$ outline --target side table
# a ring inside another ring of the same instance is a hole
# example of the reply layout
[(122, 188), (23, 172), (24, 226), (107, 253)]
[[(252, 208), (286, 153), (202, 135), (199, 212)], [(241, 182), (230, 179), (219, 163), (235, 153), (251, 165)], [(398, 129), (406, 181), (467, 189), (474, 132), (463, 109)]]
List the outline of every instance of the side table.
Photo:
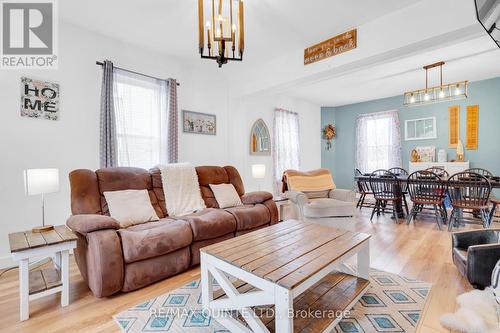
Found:
[(289, 200), (287, 197), (281, 196), (277, 196), (279, 197), (274, 197), (273, 200), (277, 206), (279, 210), (279, 222), (282, 222), (284, 219), (284, 210), (285, 206), (289, 205)]
[[(60, 225), (51, 230), (35, 233), (31, 231), (19, 232), (9, 234), (10, 249), (13, 260), (19, 263), (20, 314), (20, 320), (23, 321), (29, 319), (29, 301), (43, 297), (55, 293), (61, 292), (61, 306), (67, 306), (69, 302), (69, 251), (76, 247), (76, 237), (74, 233), (64, 225)], [(36, 257), (45, 257), (49, 256), (53, 257), (54, 263), (54, 267), (50, 268), (34, 270), (30, 272), (29, 267), (29, 259)]]

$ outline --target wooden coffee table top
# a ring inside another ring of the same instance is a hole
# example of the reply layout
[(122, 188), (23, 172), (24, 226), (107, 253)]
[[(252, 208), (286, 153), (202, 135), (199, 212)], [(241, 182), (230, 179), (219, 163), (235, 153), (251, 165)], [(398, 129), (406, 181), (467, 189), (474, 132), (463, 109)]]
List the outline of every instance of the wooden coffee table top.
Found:
[(285, 288), (292, 289), (325, 267), (334, 262), (351, 250), (369, 239), (371, 235), (338, 229), (307, 222), (302, 222), (294, 220), (290, 220), (203, 248), (202, 252), (216, 257), (253, 274), (276, 283)]

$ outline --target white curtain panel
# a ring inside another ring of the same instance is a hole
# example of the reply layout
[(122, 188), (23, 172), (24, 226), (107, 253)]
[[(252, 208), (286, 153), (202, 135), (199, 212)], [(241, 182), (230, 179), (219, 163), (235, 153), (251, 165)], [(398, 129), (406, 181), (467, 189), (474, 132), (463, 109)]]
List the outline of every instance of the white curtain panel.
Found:
[(122, 70), (115, 69), (114, 92), (116, 123), (118, 166), (124, 166), (139, 167), (147, 169), (159, 164), (165, 164), (169, 162), (168, 141), (168, 86), (167, 81), (156, 79)]
[(401, 152), (401, 130), (398, 110), (359, 115), (357, 118), (356, 125), (356, 166), (361, 172), (366, 173), (372, 172), (378, 169), (388, 169), (394, 167), (402, 167)]
[(298, 170), (300, 166), (299, 126), (299, 117), (297, 113), (277, 108), (276, 107), (274, 114), (274, 140), (273, 151), (274, 173), (274, 192), (280, 195), (282, 186), (281, 180), (283, 172), (288, 169), (293, 169)]

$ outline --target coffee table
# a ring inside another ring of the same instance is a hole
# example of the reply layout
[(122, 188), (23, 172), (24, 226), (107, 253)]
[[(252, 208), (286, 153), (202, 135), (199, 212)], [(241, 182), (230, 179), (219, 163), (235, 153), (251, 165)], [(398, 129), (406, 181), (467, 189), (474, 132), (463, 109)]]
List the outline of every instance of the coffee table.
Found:
[[(278, 332), (278, 333), (331, 331), (361, 297), (369, 287), (369, 241), (370, 235), (333, 228), (308, 222), (290, 220), (266, 228), (212, 245), (201, 249), (201, 279), (203, 307), (221, 324), (232, 332)], [(357, 254), (357, 271), (354, 272), (342, 263)], [(221, 290), (215, 290), (218, 284)]]

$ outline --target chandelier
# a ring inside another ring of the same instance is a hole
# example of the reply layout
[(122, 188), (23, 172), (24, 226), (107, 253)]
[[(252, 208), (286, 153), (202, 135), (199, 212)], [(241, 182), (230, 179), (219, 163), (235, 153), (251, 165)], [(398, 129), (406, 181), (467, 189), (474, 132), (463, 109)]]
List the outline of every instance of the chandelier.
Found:
[[(199, 28), (199, 51), (202, 59), (211, 59), (216, 60), (220, 68), (229, 61), (242, 61), (244, 48), (244, 17), (243, 0), (198, 0)], [(210, 13), (206, 18), (204, 12)]]
[[(467, 91), (468, 81), (463, 81), (447, 84), (443, 84), (443, 71), (442, 66), (446, 63), (442, 61), (436, 63), (424, 66), (426, 74), (426, 82), (425, 89), (421, 89), (404, 93), (404, 101), (403, 105), (411, 107), (412, 106), (418, 106), (422, 105), (442, 102), (446, 101), (463, 99), (467, 98)], [(431, 87), (428, 86), (428, 71), (439, 66), (440, 72), (440, 85)]]

